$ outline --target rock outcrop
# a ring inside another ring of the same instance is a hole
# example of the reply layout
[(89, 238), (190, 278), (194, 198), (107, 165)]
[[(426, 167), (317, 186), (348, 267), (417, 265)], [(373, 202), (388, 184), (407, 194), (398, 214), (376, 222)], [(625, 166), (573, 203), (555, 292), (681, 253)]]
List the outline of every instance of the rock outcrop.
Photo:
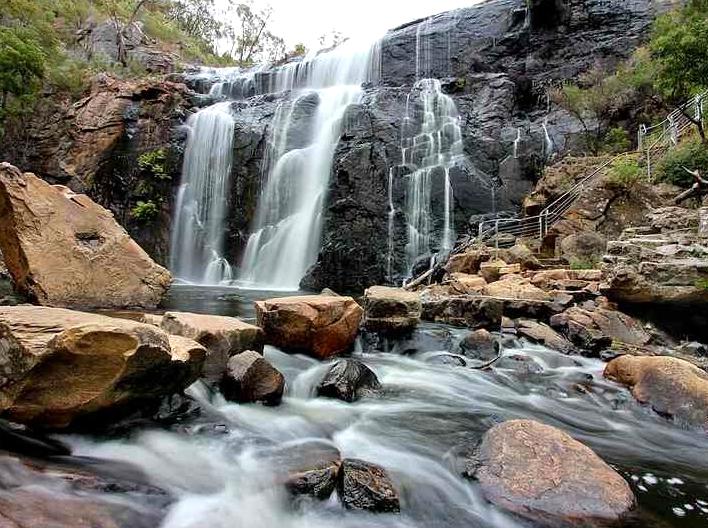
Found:
[(161, 320), (161, 328), (170, 334), (182, 336), (197, 342), (204, 346), (208, 352), (202, 373), (208, 380), (219, 381), (226, 370), (228, 358), (251, 349), (262, 353), (263, 345), (263, 331), (259, 328), (233, 317), (199, 314), (184, 312), (166, 312)]
[(358, 360), (345, 359), (337, 362), (329, 369), (317, 387), (317, 395), (341, 400), (347, 402), (352, 402), (362, 397), (376, 394), (381, 386), (376, 374), (368, 367)]
[(302, 352), (310, 354), (319, 359), (326, 359), (346, 351), (353, 343), (356, 337), (363, 313), (362, 309), (351, 297), (314, 295), (310, 296), (288, 297), (264, 300), (255, 303), (258, 324), (264, 331), (266, 343), (270, 344), (288, 351)]
[(261, 402), (268, 405), (277, 405), (281, 401), (285, 386), (285, 380), (282, 374), (276, 369), (259, 353), (252, 351), (246, 351), (231, 357), (228, 362), (226, 373), (220, 383), (221, 392), (227, 400), (242, 403), (250, 403)]
[(345, 459), (339, 471), (337, 486), (339, 498), (346, 509), (353, 510), (364, 510), (378, 513), (395, 512), (400, 512), (400, 502), (399, 495), (385, 469), (377, 465), (356, 459)]
[(196, 344), (187, 347), (183, 341), (172, 347), (168, 335), (153, 326), (104, 316), (55, 308), (27, 306), (0, 307), (0, 348), (3, 358), (2, 386), (0, 390), (0, 411), (13, 420), (48, 428), (62, 428), (89, 420), (94, 415), (107, 416), (118, 415), (169, 394), (180, 392), (196, 380), (205, 358), (204, 349)]
[(559, 429), (529, 420), (511, 420), (495, 426), (484, 435), (476, 457), (468, 469), (468, 474), (478, 481), (487, 500), (514, 513), (549, 526), (565, 525), (602, 526), (618, 521), (635, 507), (635, 498), (627, 482), (591, 450)]
[(419, 293), (401, 289), (381, 286), (372, 286), (364, 292), (364, 315), (363, 326), (368, 330), (384, 333), (394, 333), (410, 331), (419, 323), (422, 309)]
[(24, 174), (11, 165), (4, 163), (0, 165), (0, 247), (17, 289), (39, 304), (64, 307), (133, 307), (154, 308), (160, 302), (172, 281), (169, 272), (154, 262), (115, 220), (112, 214), (85, 196), (76, 194), (64, 187), (53, 186), (29, 173)]
[(672, 357), (646, 357), (622, 356), (613, 360), (606, 366), (604, 376), (630, 387), (633, 395), (640, 402), (648, 405), (659, 414), (673, 418), (679, 424), (704, 428), (708, 430), (708, 375), (705, 371), (686, 361)]

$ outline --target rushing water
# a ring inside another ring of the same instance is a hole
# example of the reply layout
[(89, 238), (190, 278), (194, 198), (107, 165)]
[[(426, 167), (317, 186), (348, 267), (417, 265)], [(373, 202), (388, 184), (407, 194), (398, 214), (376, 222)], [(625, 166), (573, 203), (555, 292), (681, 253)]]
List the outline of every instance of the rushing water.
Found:
[(362, 92), (361, 83), (376, 79), (378, 68), (378, 44), (360, 46), (354, 43), (346, 43), (331, 51), (294, 64), (287, 65), (271, 73), (268, 83), (269, 91), (296, 90), (295, 96), (281, 103), (273, 120), (265, 167), (265, 184), (261, 192), (254, 226), (243, 257), (240, 284), (283, 289), (297, 289), (300, 281), (307, 270), (316, 260), (319, 251), (322, 228), (322, 214), (329, 182), (334, 152), (338, 143), (346, 108), (360, 100)]
[[(640, 508), (632, 527), (704, 527), (708, 517), (708, 460), (705, 456), (707, 440), (704, 432), (684, 431), (635, 403), (627, 391), (602, 378), (603, 362), (564, 355), (536, 346), (518, 344), (504, 350), (504, 358), (488, 371), (430, 363), (440, 352), (458, 352), (457, 343), (464, 331), (439, 325), (425, 325), (412, 338), (384, 346), (387, 351), (361, 348), (354, 354), (376, 372), (384, 387), (384, 395), (351, 404), (315, 397), (313, 392), (328, 364), (268, 347), (265, 355), (287, 378), (286, 398), (278, 408), (231, 404), (197, 384), (189, 390), (205, 409), (204, 416), (173, 430), (144, 430), (125, 440), (96, 441), (86, 437), (70, 437), (76, 454), (128, 462), (144, 469), (153, 483), (177, 496), (162, 526), (166, 528), (225, 527), (302, 528), (332, 527), (421, 527), (458, 528), (471, 526), (509, 528), (525, 525), (484, 501), (475, 484), (459, 477), (463, 455), (476, 445), (484, 431), (502, 419), (530, 417), (561, 428), (593, 448), (628, 479), (639, 499)], [(291, 502), (282, 488), (283, 450), (316, 445), (339, 449), (343, 457), (357, 457), (387, 468), (402, 496), (401, 515), (356, 513), (343, 510), (335, 500)]]
[(177, 277), (185, 281), (203, 284), (214, 284), (232, 279), (231, 267), (223, 256), (223, 243), (231, 167), (231, 157), (234, 128), (229, 102), (221, 102), (200, 111), (189, 118), (187, 125), (189, 132), (183, 167), (182, 179), (175, 206), (175, 214), (171, 236), (171, 247), (170, 268)]

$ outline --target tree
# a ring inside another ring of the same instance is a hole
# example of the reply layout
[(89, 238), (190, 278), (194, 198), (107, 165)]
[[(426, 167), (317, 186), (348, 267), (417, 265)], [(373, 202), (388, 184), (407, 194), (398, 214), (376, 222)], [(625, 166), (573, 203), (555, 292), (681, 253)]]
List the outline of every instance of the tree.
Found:
[(320, 36), (318, 40), (321, 49), (331, 49), (337, 46), (348, 39), (344, 34), (337, 30), (331, 30), (331, 31)]
[(39, 41), (26, 29), (19, 27), (0, 27), (0, 107), (4, 113), (9, 100), (9, 96), (21, 97), (33, 93), (39, 86), (44, 73), (46, 57)]
[(258, 11), (254, 9), (252, 2), (234, 5), (237, 22), (226, 29), (226, 35), (231, 39), (231, 46), (230, 53), (240, 66), (247, 67), (252, 65), (259, 60), (266, 59), (273, 61), (279, 60), (285, 56), (285, 47), (283, 39), (274, 34), (267, 28), (273, 13), (271, 6)]
[[(708, 86), (708, 0), (692, 0), (683, 8), (660, 17), (656, 22), (649, 47), (656, 71), (655, 78), (655, 87), (666, 103), (674, 106), (679, 105)], [(702, 121), (685, 110), (684, 115), (695, 124), (704, 143), (708, 143)]]

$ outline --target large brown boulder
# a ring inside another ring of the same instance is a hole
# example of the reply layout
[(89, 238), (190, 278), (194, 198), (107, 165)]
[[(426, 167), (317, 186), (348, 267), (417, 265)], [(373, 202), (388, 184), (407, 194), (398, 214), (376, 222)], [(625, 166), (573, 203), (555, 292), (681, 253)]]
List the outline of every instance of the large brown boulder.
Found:
[(152, 260), (114, 219), (111, 213), (84, 195), (75, 194), (65, 187), (53, 186), (29, 173), (24, 173), (5, 162), (0, 167), (0, 250), (17, 289), (38, 304), (61, 307), (134, 307), (155, 308), (165, 294), (171, 282), (171, 274)]
[(405, 332), (414, 329), (420, 320), (422, 310), (420, 296), (417, 292), (407, 291), (401, 288), (396, 288), (381, 286), (372, 286), (365, 291), (364, 298), (364, 308), (365, 312), (363, 325), (368, 330), (387, 333)]
[(559, 429), (530, 420), (513, 420), (496, 425), (484, 435), (478, 454), (468, 473), (479, 482), (485, 498), (496, 505), (543, 524), (553, 526), (572, 524), (586, 526), (602, 525), (618, 520), (635, 506), (635, 498), (626, 481), (591, 450)]
[(263, 331), (258, 327), (244, 322), (233, 317), (199, 314), (184, 312), (166, 312), (160, 322), (161, 328), (170, 334), (186, 337), (199, 343), (205, 347), (208, 352), (203, 371), (203, 376), (212, 381), (219, 380), (226, 370), (227, 363), (230, 357), (247, 350), (263, 351)]
[(626, 355), (612, 360), (605, 368), (605, 377), (628, 386), (638, 401), (649, 405), (657, 412), (665, 416), (670, 416), (682, 424), (708, 428), (708, 374), (694, 365), (681, 359), (663, 356), (655, 357), (638, 357)]
[(0, 411), (15, 421), (50, 428), (63, 428), (80, 421), (88, 415), (101, 414), (107, 417), (137, 408), (146, 402), (181, 391), (196, 380), (205, 356), (205, 350), (196, 343), (171, 341), (167, 334), (153, 326), (136, 322), (69, 310), (24, 305), (15, 307), (0, 307), (0, 358), (3, 368), (0, 390)]
[(263, 329), (267, 343), (289, 351), (308, 353), (319, 359), (325, 359), (346, 351), (354, 343), (363, 314), (362, 308), (350, 297), (314, 295), (271, 299), (255, 302), (258, 325)]

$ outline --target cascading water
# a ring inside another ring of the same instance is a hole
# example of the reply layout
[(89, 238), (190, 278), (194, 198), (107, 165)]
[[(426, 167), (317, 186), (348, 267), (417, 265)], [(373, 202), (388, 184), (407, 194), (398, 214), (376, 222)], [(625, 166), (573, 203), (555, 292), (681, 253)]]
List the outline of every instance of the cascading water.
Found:
[(240, 279), (241, 285), (276, 289), (295, 290), (309, 267), (316, 262), (322, 231), (322, 210), (329, 182), (333, 157), (339, 138), (346, 109), (360, 99), (362, 92), (361, 83), (375, 79), (378, 72), (378, 44), (359, 47), (349, 42), (333, 50), (299, 63), (284, 66), (270, 75), (269, 91), (295, 90), (294, 95), (280, 105), (274, 119), (268, 147), (265, 182), (260, 197), (254, 227), (244, 254)]
[(171, 268), (176, 277), (187, 282), (205, 284), (215, 284), (232, 279), (231, 266), (223, 256), (224, 222), (226, 214), (231, 168), (234, 125), (229, 102), (221, 102), (200, 111), (189, 118), (187, 125), (189, 132), (183, 167), (182, 180), (177, 197), (171, 237)]
[[(413, 171), (405, 177), (408, 179), (406, 191), (406, 211), (408, 219), (408, 241), (406, 251), (409, 267), (419, 257), (433, 250), (444, 251), (451, 249), (455, 239), (453, 216), (453, 193), (449, 172), (455, 165), (465, 161), (458, 113), (453, 100), (442, 92), (441, 83), (436, 79), (423, 79), (415, 83), (412, 95), (418, 98), (420, 106), (419, 113), (420, 127), (418, 133), (411, 133), (417, 117), (409, 96), (403, 130), (401, 153), (403, 165)], [(433, 240), (435, 215), (432, 196), (435, 188), (441, 188), (443, 192), (442, 231), (437, 243)]]

